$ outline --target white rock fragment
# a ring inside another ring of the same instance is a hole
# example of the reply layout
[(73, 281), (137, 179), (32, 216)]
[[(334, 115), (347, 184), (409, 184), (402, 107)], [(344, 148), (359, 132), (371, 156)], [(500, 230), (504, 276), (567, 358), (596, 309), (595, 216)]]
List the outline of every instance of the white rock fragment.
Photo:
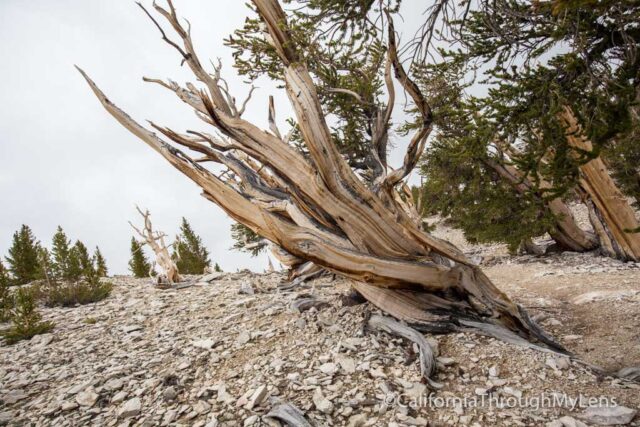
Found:
[(206, 338), (208, 339), (204, 339), (193, 341), (192, 340), (191, 345), (197, 348), (205, 349), (207, 350), (211, 349), (215, 345), (215, 341), (210, 338)]
[(125, 418), (134, 417), (140, 414), (142, 405), (139, 397), (134, 397), (122, 405), (118, 412), (118, 417)]
[(95, 404), (99, 397), (97, 393), (95, 393), (93, 389), (90, 388), (86, 390), (81, 392), (76, 395), (76, 402), (81, 406), (87, 407), (91, 407)]
[(328, 362), (319, 366), (318, 368), (321, 372), (325, 374), (330, 375), (334, 374), (338, 369), (337, 365), (334, 363)]
[(264, 401), (268, 394), (267, 387), (266, 385), (261, 385), (252, 393), (248, 400), (247, 404), (245, 405), (245, 409), (251, 410), (255, 407), (260, 405)]
[(322, 393), (321, 388), (316, 388), (312, 398), (314, 404), (317, 410), (323, 413), (328, 414), (332, 414), (334, 407), (333, 403), (326, 398)]
[(356, 365), (354, 359), (348, 357), (343, 355), (336, 355), (335, 360), (343, 371), (348, 374), (352, 374), (354, 373), (356, 369)]
[(241, 284), (239, 291), (240, 294), (250, 295), (254, 295), (255, 294), (254, 290), (252, 286), (249, 282), (245, 281), (244, 280)]
[(637, 413), (637, 410), (622, 406), (607, 406), (597, 407), (593, 406), (586, 409), (579, 417), (589, 424), (601, 425), (605, 426), (614, 425), (625, 425), (630, 423)]
[(251, 340), (251, 334), (247, 331), (242, 331), (238, 336), (236, 340), (236, 343), (239, 345), (243, 345), (247, 343)]
[(494, 365), (490, 367), (488, 371), (490, 377), (498, 377), (500, 373), (500, 368), (495, 365)]
[(569, 416), (564, 416), (564, 417), (546, 424), (545, 427), (589, 427), (580, 421), (573, 418)]

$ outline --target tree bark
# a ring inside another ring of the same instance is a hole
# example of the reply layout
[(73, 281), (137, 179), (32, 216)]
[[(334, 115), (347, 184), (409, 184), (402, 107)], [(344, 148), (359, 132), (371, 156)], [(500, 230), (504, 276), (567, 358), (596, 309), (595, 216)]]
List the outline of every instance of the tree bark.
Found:
[(157, 276), (159, 281), (164, 278), (171, 284), (183, 281), (182, 280), (177, 267), (170, 254), (164, 239), (167, 235), (161, 232), (154, 231), (150, 218), (150, 214), (148, 210), (143, 212), (139, 207), (135, 207), (143, 218), (144, 224), (142, 229), (137, 228), (130, 222), (131, 227), (137, 232), (139, 236), (143, 238), (145, 243), (152, 249), (156, 256), (156, 263), (164, 270), (164, 275)]
[[(556, 198), (549, 201), (543, 200), (545, 206), (554, 216), (556, 220), (555, 229), (549, 231), (550, 236), (554, 239), (561, 249), (579, 252), (583, 252), (592, 250), (598, 247), (598, 239), (591, 233), (582, 229), (577, 223), (569, 207), (559, 198)], [(532, 191), (533, 186), (523, 173), (513, 166), (508, 164), (500, 163), (496, 160), (490, 159), (485, 162), (493, 169), (508, 183), (517, 191), (523, 194)], [(550, 186), (543, 181), (543, 186), (548, 188)]]
[[(599, 224), (596, 230), (600, 230), (599, 235), (606, 240), (608, 237), (611, 242), (606, 242), (606, 250), (616, 255), (619, 259), (640, 261), (640, 234), (638, 230), (640, 226), (633, 209), (615, 183), (603, 161), (599, 156), (579, 166), (580, 167), (580, 184), (593, 203), (592, 210), (597, 210), (592, 219)], [(570, 108), (565, 107), (559, 117), (566, 128), (566, 137), (569, 145), (578, 151), (587, 154), (594, 150), (591, 141), (585, 137), (580, 125)]]
[[(220, 137), (194, 131), (183, 134), (152, 124), (163, 136), (204, 156), (196, 161), (135, 121), (111, 102), (85, 73), (81, 72), (106, 110), (119, 122), (202, 188), (204, 196), (222, 208), (227, 214), (284, 250), (294, 263), (298, 259), (354, 280), (355, 288), (372, 303), (391, 315), (424, 329), (439, 330), (474, 329), (497, 337), (518, 336), (521, 342), (535, 342), (540, 346), (561, 351), (562, 347), (537, 327), (524, 310), (506, 296), (455, 246), (423, 232), (401, 201), (398, 190), (420, 155), (431, 126), (429, 108), (423, 96), (404, 71), (396, 53), (394, 37), (390, 37), (389, 61), (422, 116), (422, 123), (408, 148), (402, 168), (395, 170), (382, 166), (383, 173), (375, 186), (366, 186), (341, 155), (333, 141), (312, 80), (289, 32), (285, 14), (276, 0), (253, 0), (282, 64), (287, 92), (309, 155), (307, 159), (276, 132), (266, 132), (243, 119), (232, 98), (221, 96), (218, 68), (212, 74), (204, 70), (193, 47), (188, 30), (183, 28), (171, 2), (168, 11), (155, 4), (155, 9), (168, 21), (183, 42), (183, 48), (172, 42), (206, 90), (148, 79), (172, 91), (204, 121), (219, 131)], [(208, 162), (218, 163), (231, 172), (218, 176), (204, 166)]]

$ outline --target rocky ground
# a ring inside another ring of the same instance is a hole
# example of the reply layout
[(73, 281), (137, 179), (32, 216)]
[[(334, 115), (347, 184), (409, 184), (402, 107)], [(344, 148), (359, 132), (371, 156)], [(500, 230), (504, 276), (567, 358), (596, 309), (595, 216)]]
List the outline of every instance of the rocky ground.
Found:
[[(311, 425), (386, 426), (504, 425), (557, 427), (623, 423), (640, 426), (640, 420), (630, 421), (640, 404), (640, 385), (589, 370), (583, 362), (600, 366), (607, 372), (640, 364), (640, 265), (621, 263), (587, 254), (560, 254), (545, 258), (509, 257), (498, 247), (465, 247), (483, 260), (487, 274), (511, 297), (528, 308), (544, 326), (584, 362), (504, 344), (490, 338), (469, 334), (427, 337), (438, 354), (438, 391), (430, 391), (422, 382), (410, 344), (385, 334), (368, 332), (364, 327), (366, 316), (376, 310), (367, 304), (346, 306), (342, 297), (349, 290), (348, 282), (328, 277), (316, 280), (309, 288), (284, 293), (276, 288), (286, 278), (280, 274), (232, 273), (179, 290), (159, 290), (146, 281), (116, 276), (112, 296), (97, 304), (72, 308), (41, 309), (45, 319), (57, 323), (53, 332), (12, 346), (0, 345), (0, 422), (15, 425), (172, 425), (219, 426), (280, 425), (265, 415), (282, 402), (297, 406)], [(326, 301), (326, 306), (300, 312), (291, 309), (291, 302), (304, 293)], [(586, 408), (607, 403), (610, 408)]]

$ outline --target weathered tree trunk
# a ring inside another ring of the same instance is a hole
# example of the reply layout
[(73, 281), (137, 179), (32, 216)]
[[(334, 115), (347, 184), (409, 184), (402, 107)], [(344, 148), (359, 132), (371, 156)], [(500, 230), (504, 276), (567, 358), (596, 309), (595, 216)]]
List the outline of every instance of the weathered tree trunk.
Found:
[[(554, 239), (561, 249), (582, 252), (592, 250), (598, 247), (598, 239), (591, 233), (582, 229), (577, 223), (569, 207), (559, 198), (548, 201), (543, 201), (545, 206), (554, 216), (556, 220), (555, 229), (549, 231), (550, 236)], [(523, 194), (532, 191), (533, 186), (523, 173), (513, 166), (508, 164), (499, 163), (495, 160), (491, 159), (485, 163), (493, 169), (508, 183), (517, 191)], [(543, 189), (550, 186), (543, 181)]]
[(171, 284), (182, 281), (177, 267), (170, 254), (164, 239), (166, 235), (165, 233), (154, 231), (150, 218), (150, 214), (148, 210), (144, 211), (137, 207), (136, 208), (144, 220), (143, 230), (136, 227), (130, 222), (131, 227), (144, 239), (144, 243), (148, 245), (152, 249), (156, 256), (156, 262), (165, 273), (157, 277), (160, 282), (164, 278)]
[[(380, 158), (380, 174), (371, 188), (365, 185), (340, 154), (333, 141), (312, 80), (288, 30), (286, 17), (277, 0), (253, 0), (281, 62), (289, 99), (297, 118), (297, 123), (309, 155), (308, 159), (281, 138), (272, 119), (271, 132), (263, 131), (241, 117), (242, 111), (219, 85), (219, 68), (212, 74), (205, 71), (195, 51), (188, 31), (182, 27), (170, 0), (168, 11), (156, 5), (156, 10), (165, 17), (183, 42), (181, 47), (163, 34), (163, 38), (179, 51), (183, 59), (206, 89), (147, 79), (175, 92), (181, 100), (193, 108), (201, 119), (218, 130), (223, 137), (193, 131), (183, 134), (152, 124), (165, 137), (204, 156), (196, 161), (135, 121), (111, 102), (83, 71), (84, 76), (101, 103), (114, 118), (202, 188), (204, 196), (218, 205), (230, 216), (281, 248), (291, 256), (352, 279), (356, 289), (372, 303), (393, 316), (425, 329), (440, 331), (471, 329), (512, 341), (531, 342), (553, 349), (562, 348), (531, 321), (524, 310), (509, 299), (455, 246), (424, 233), (402, 204), (397, 189), (416, 164), (431, 129), (431, 111), (420, 91), (406, 74), (397, 55), (393, 25), (389, 29), (388, 69), (392, 65), (397, 79), (411, 97), (422, 117), (422, 123), (410, 143), (401, 169), (393, 170)], [(232, 172), (218, 176), (202, 165), (208, 162), (219, 163)], [(386, 128), (393, 102), (384, 115)]]
[[(606, 251), (620, 259), (638, 261), (640, 260), (640, 233), (638, 233), (639, 224), (634, 211), (611, 177), (603, 161), (599, 156), (580, 166), (580, 184), (582, 188), (588, 195), (593, 204), (590, 208), (592, 222), (602, 241)], [(559, 116), (566, 128), (566, 137), (570, 146), (584, 153), (590, 153), (594, 150), (591, 141), (585, 137), (581, 127), (570, 108), (566, 107)]]

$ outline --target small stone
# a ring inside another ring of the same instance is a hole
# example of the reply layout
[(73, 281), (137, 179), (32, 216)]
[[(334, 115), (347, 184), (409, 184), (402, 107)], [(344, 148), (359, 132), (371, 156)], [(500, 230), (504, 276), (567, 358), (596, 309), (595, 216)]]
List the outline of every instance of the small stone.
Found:
[(546, 424), (545, 427), (589, 427), (580, 421), (573, 418), (569, 416), (565, 416), (561, 418), (552, 422)]
[(570, 362), (568, 358), (564, 357), (560, 357), (556, 359), (556, 364), (558, 368), (558, 369), (563, 370), (568, 369), (570, 366)]
[(573, 341), (582, 339), (583, 336), (581, 335), (565, 335), (563, 338), (567, 341)]
[(121, 392), (116, 393), (111, 400), (112, 403), (119, 403), (123, 401), (127, 397), (128, 393), (124, 391), (119, 391)]
[(336, 355), (335, 360), (340, 366), (344, 372), (348, 374), (352, 374), (354, 373), (356, 368), (355, 361), (351, 358), (341, 355)]
[(325, 374), (330, 375), (334, 374), (337, 370), (338, 368), (336, 364), (334, 363), (329, 362), (321, 365), (320, 365), (318, 369)]
[(68, 401), (62, 403), (61, 408), (62, 411), (69, 411), (78, 408), (79, 405), (75, 402), (68, 402)]
[(379, 369), (371, 369), (369, 370), (369, 374), (374, 378), (385, 378), (387, 377), (385, 373), (383, 372), (381, 368), (377, 368)]
[(317, 388), (314, 393), (312, 399), (316, 409), (323, 413), (327, 414), (331, 414), (334, 408), (333, 403), (327, 399), (322, 393), (321, 389)]
[(118, 411), (118, 416), (122, 418), (127, 418), (136, 416), (140, 414), (141, 410), (141, 401), (139, 397), (134, 397), (126, 402)]
[(241, 285), (239, 291), (240, 294), (250, 295), (254, 295), (254, 293), (255, 293), (253, 288), (249, 282), (244, 281)]
[(366, 414), (358, 414), (350, 417), (348, 423), (348, 427), (359, 427), (364, 426), (368, 418)]
[(444, 366), (450, 366), (454, 364), (455, 364), (455, 359), (451, 358), (443, 357), (439, 357), (437, 358), (437, 362), (438, 362)]
[(163, 392), (163, 397), (166, 401), (170, 401), (174, 400), (177, 396), (177, 392), (173, 386), (171, 386), (166, 388)]
[(208, 350), (214, 347), (215, 342), (213, 339), (209, 338), (208, 339), (204, 339), (195, 341), (192, 342), (191, 345), (197, 348), (205, 349)]
[(485, 388), (475, 388), (474, 393), (479, 396), (486, 395), (488, 390)]
[(109, 380), (104, 384), (105, 389), (109, 390), (110, 391), (116, 391), (121, 389), (124, 385), (124, 381), (120, 378), (113, 378)]
[(54, 338), (53, 334), (40, 334), (42, 335), (37, 335), (31, 339), (30, 343), (32, 347), (38, 349), (46, 347), (46, 346), (52, 342)]
[(2, 401), (6, 404), (13, 404), (28, 397), (28, 395), (22, 390), (12, 390), (12, 391), (8, 393), (2, 397)]
[(80, 406), (91, 407), (95, 404), (99, 396), (92, 389), (88, 389), (82, 392), (81, 392), (76, 395), (76, 401)]
[(253, 415), (245, 419), (243, 424), (245, 427), (248, 426), (254, 425), (258, 420), (259, 419), (258, 415)]
[(459, 420), (462, 425), (468, 425), (470, 424), (473, 417), (471, 415), (467, 415), (465, 416), (461, 416), (460, 415)]
[(245, 406), (246, 409), (250, 410), (257, 406), (261, 404), (267, 396), (268, 392), (267, 391), (267, 385), (261, 385), (255, 390), (249, 398), (248, 402)]
[(496, 366), (494, 365), (490, 367), (488, 371), (490, 377), (498, 377), (500, 373), (500, 369)]
[(293, 372), (287, 374), (286, 378), (291, 381), (298, 381), (300, 377), (300, 373), (298, 372)]
[(246, 331), (242, 331), (238, 336), (236, 340), (236, 343), (239, 345), (243, 345), (247, 343), (251, 340), (251, 336), (249, 332)]
[(200, 400), (195, 404), (193, 405), (193, 409), (197, 414), (202, 415), (207, 414), (211, 409), (211, 405), (205, 401), (201, 400)]
[(504, 393), (518, 398), (519, 400), (522, 396), (522, 391), (511, 387), (505, 387), (501, 389)]
[(630, 423), (637, 413), (637, 410), (621, 406), (609, 406), (597, 407), (593, 406), (586, 409), (579, 417), (590, 424), (609, 426), (607, 425), (625, 425)]

